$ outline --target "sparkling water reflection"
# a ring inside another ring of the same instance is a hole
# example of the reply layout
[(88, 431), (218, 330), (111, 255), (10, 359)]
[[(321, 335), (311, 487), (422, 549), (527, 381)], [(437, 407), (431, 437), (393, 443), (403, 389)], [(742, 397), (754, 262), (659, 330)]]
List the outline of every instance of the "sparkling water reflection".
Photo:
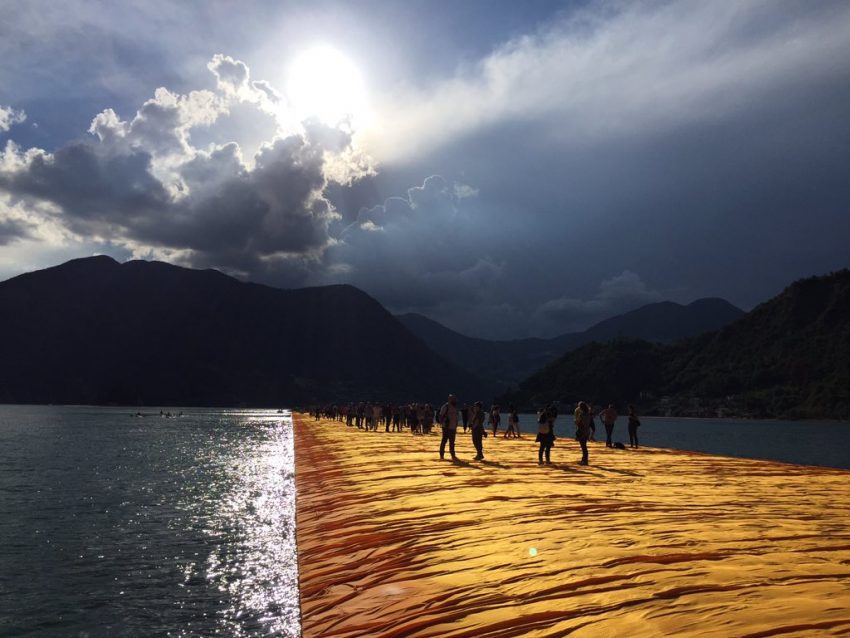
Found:
[(183, 418), (131, 417), (127, 409), (22, 407), (0, 406), (0, 635), (9, 636), (300, 636), (295, 527), (292, 423), (290, 415), (266, 411), (184, 410)]

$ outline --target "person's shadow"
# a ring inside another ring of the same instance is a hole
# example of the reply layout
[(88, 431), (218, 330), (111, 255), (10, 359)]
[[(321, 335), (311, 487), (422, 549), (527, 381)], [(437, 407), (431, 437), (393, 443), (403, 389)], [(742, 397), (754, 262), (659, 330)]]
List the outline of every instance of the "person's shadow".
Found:
[(469, 462), (456, 457), (457, 458), (451, 459), (452, 465), (456, 467), (462, 467), (481, 470), (481, 468)]
[(548, 465), (538, 466), (545, 469), (556, 470), (575, 476), (583, 474), (601, 477), (605, 475), (594, 470), (601, 469), (591, 463), (590, 465), (582, 465), (576, 462), (572, 463), (567, 462), (565, 463), (553, 463)]
[(563, 463), (551, 463), (537, 466), (543, 469), (552, 469), (564, 472), (566, 473), (575, 474), (580, 472), (580, 467), (582, 466), (577, 467), (573, 466)]
[(609, 468), (599, 465), (593, 465), (597, 469), (606, 472), (610, 472), (627, 476), (638, 477), (642, 476), (639, 472)]
[(485, 460), (480, 461), (481, 464), (501, 469), (511, 469), (513, 466), (503, 464), (495, 461)]

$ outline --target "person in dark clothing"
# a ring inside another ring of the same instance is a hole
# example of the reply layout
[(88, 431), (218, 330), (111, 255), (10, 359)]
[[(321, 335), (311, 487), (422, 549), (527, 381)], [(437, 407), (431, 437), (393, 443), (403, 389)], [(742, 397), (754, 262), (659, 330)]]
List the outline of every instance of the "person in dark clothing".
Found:
[(472, 437), (472, 441), (477, 453), (473, 460), (484, 460), (483, 447), (483, 438), (485, 435), (484, 421), (485, 423), (485, 415), (482, 402), (478, 401), (474, 405), (469, 415), (469, 422), (471, 429)]
[(554, 417), (548, 408), (541, 408), (538, 412), (538, 432), (536, 440), (539, 444), (538, 457), (538, 463), (542, 465), (545, 457), (545, 463), (550, 464), (551, 449), (554, 444)]
[(574, 413), (574, 419), (576, 427), (576, 437), (582, 449), (582, 458), (580, 462), (581, 465), (588, 465), (589, 461), (587, 443), (590, 433), (590, 408), (586, 402), (582, 401), (577, 406)]
[(595, 415), (592, 403), (588, 404), (589, 410), (590, 433), (589, 437), (589, 441), (595, 442), (595, 434), (596, 430)]
[(453, 395), (449, 395), (447, 402), (441, 408), (439, 412), (438, 418), (442, 428), (442, 435), (440, 447), (440, 458), (444, 459), (445, 446), (448, 441), (450, 454), (453, 461), (457, 458), (455, 452), (455, 442), (458, 418), (457, 398)]
[(468, 428), (470, 409), (468, 405), (464, 404), (461, 410), (461, 414), (463, 429), (464, 433), (466, 433)]
[(500, 413), (500, 407), (495, 404), (491, 407), (490, 416), (490, 424), (493, 429), (493, 436), (496, 437), (499, 425), (501, 420)]
[(613, 447), (612, 437), (615, 424), (618, 414), (613, 404), (609, 404), (607, 408), (600, 413), (600, 417), (605, 427), (606, 433), (606, 447)]
[(633, 405), (629, 405), (628, 424), (628, 431), (630, 443), (630, 447), (638, 448), (638, 429), (641, 423), (637, 416), (635, 406)]

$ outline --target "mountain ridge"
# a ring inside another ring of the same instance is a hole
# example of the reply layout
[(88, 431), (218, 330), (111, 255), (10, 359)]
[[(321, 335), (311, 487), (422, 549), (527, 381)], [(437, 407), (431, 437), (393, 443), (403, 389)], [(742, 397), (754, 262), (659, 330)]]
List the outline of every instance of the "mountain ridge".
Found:
[(491, 387), (432, 352), (368, 294), (348, 284), (287, 290), (240, 281), (212, 269), (194, 270), (163, 263), (137, 260), (122, 263), (100, 256), (75, 260), (0, 282), (0, 334), (13, 336), (0, 343), (0, 401), (8, 403), (68, 403), (150, 405), (290, 405), (318, 401), (381, 400), (441, 400), (451, 391), (486, 397)]
[(526, 406), (556, 400), (570, 404), (578, 399), (599, 402), (639, 402), (645, 412), (673, 416), (733, 416), (799, 418), (848, 418), (850, 414), (850, 269), (798, 280), (739, 319), (718, 330), (672, 344), (654, 344), (639, 340), (618, 340), (587, 345), (561, 357), (520, 383), (518, 390), (504, 398)]
[(669, 301), (656, 302), (601, 321), (582, 332), (567, 333), (550, 338), (536, 337), (498, 341), (466, 336), (422, 315), (411, 313), (396, 316), (404, 325), (437, 353), (456, 364), (504, 386), (513, 385), (563, 354), (593, 341), (607, 341), (619, 337), (644, 338), (656, 342), (670, 342), (717, 329), (746, 313), (722, 298), (707, 297), (685, 304)]

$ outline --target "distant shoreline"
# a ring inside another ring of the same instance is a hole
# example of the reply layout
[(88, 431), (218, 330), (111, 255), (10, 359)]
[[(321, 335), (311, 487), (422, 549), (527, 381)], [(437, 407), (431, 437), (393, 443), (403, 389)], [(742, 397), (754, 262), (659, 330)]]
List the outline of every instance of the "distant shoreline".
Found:
[[(826, 423), (845, 424), (850, 423), (850, 420), (833, 419), (799, 418), (761, 417), (738, 417), (734, 416), (724, 417), (662, 416), (647, 414), (640, 414), (640, 419), (647, 419), (673, 421), (688, 421), (690, 420), (704, 422), (715, 421), (756, 422), (806, 422), (826, 424)], [(534, 412), (523, 411), (519, 415), (536, 416)], [(626, 414), (620, 414), (619, 419), (625, 418)]]
[[(276, 410), (280, 409), (296, 411), (298, 408), (287, 407), (285, 403), (278, 406), (210, 405), (161, 404), (141, 405), (91, 404), (59, 403), (55, 404), (47, 403), (8, 403), (0, 402), (0, 407), (14, 407), (18, 406), (41, 407), (98, 408), (117, 409), (135, 411), (159, 409), (174, 410)], [(771, 417), (750, 417), (734, 416), (712, 417), (676, 416), (661, 416), (649, 414), (640, 414), (641, 418), (648, 418), (662, 420), (726, 421), (757, 422), (801, 422), (824, 423), (850, 423), (849, 419), (793, 418)], [(535, 416), (535, 412), (521, 411), (521, 415)]]

